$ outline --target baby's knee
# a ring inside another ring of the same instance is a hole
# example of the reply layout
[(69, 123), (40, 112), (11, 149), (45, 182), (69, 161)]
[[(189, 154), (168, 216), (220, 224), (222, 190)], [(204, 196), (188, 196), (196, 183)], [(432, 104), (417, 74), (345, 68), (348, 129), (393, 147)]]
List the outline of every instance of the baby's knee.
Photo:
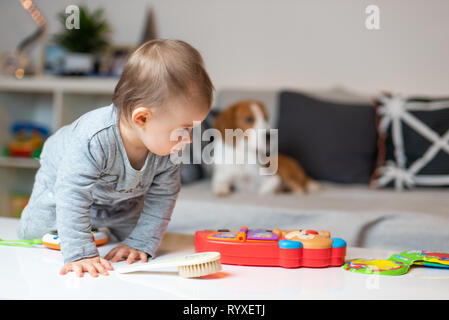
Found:
[(36, 219), (26, 219), (22, 218), (19, 222), (17, 233), (17, 237), (24, 240), (39, 239), (43, 237), (48, 232), (56, 230), (54, 223), (48, 223), (48, 221), (36, 221)]
[(27, 231), (26, 224), (23, 220), (22, 218), (19, 222), (18, 228), (17, 231), (17, 237), (22, 240), (28, 240), (32, 239)]
[(48, 228), (42, 229), (44, 228), (27, 228), (29, 227), (23, 225), (19, 225), (19, 227), (17, 231), (17, 237), (20, 239), (25, 240), (40, 239), (47, 233), (51, 231), (53, 231)]

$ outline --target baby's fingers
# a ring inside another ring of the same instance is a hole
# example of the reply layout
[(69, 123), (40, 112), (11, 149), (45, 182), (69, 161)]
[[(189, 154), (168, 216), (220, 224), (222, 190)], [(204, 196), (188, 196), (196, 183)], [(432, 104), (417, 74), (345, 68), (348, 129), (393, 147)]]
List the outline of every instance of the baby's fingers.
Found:
[(99, 273), (106, 276), (110, 274), (105, 270), (105, 268), (99, 263), (94, 263), (94, 266)]
[(112, 266), (109, 261), (105, 260), (107, 259), (100, 258), (100, 262), (102, 266), (106, 268), (108, 270), (114, 270)]
[(130, 264), (134, 262), (138, 256), (138, 253), (135, 251), (131, 251), (131, 252), (128, 256), (128, 257), (126, 261), (127, 264)]
[(126, 251), (124, 248), (120, 248), (120, 249), (116, 251), (111, 260), (111, 262), (117, 262), (121, 260), (123, 256), (125, 256), (127, 252)]
[(106, 255), (104, 259), (109, 260), (111, 260), (113, 256), (114, 256), (117, 251), (117, 248), (113, 248), (115, 249), (110, 250), (107, 255)]
[(89, 263), (85, 263), (83, 266), (85, 270), (86, 269), (92, 277), (98, 277), (98, 274), (96, 269), (93, 264)]
[(105, 276), (108, 276), (109, 274), (106, 270), (101, 263), (97, 262), (94, 263), (95, 270), (96, 268), (98, 272)]
[(140, 260), (145, 263), (146, 262), (148, 261), (148, 256), (145, 252), (141, 252), (139, 253), (140, 257)]
[(76, 264), (75, 266), (74, 264), (72, 270), (75, 272), (78, 277), (82, 277), (84, 276), (84, 272), (82, 267), (80, 265)]
[(68, 273), (69, 269), (70, 268), (66, 265), (64, 265), (60, 271), (60, 275), (64, 275)]

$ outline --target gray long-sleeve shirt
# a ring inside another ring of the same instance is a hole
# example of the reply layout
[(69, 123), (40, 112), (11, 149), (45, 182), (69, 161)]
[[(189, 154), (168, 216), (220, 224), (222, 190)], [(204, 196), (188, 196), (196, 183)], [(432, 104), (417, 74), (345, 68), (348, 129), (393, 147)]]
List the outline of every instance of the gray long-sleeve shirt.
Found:
[(48, 215), (56, 214), (56, 225), (60, 238), (65, 263), (79, 259), (99, 255), (91, 234), (90, 210), (92, 206), (113, 206), (125, 200), (141, 196), (145, 197), (143, 209), (135, 228), (123, 243), (153, 256), (168, 225), (180, 187), (179, 165), (173, 164), (168, 156), (159, 156), (149, 152), (145, 163), (141, 170), (135, 170), (129, 162), (118, 127), (118, 113), (113, 104), (87, 113), (71, 124), (63, 127), (46, 140), (41, 156), (41, 164), (30, 201), (24, 211), (23, 220), (29, 219), (30, 214), (48, 221)]

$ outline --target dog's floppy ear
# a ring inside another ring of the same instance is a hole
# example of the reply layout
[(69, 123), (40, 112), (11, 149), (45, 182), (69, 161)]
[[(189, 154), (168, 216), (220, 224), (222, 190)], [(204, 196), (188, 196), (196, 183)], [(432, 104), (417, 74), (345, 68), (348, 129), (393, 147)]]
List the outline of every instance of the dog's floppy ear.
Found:
[(236, 129), (236, 110), (235, 105), (228, 107), (222, 112), (217, 116), (214, 122), (214, 128), (215, 128), (220, 131), (221, 134), (224, 141), (225, 133), (225, 129)]

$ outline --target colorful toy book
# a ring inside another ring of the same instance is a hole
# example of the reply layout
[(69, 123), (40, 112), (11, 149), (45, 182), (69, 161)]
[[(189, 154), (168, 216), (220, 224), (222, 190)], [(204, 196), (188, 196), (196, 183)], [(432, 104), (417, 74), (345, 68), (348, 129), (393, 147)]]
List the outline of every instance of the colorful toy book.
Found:
[(311, 267), (316, 268), (338, 266), (343, 265), (345, 261), (346, 249), (346, 242), (339, 238), (331, 238), (329, 231), (302, 230), (300, 229), (285, 231), (276, 228), (272, 230), (249, 229), (245, 226), (236, 231), (222, 230), (204, 230), (195, 232), (195, 248), (197, 252), (215, 251), (221, 253), (221, 264), (257, 266), (278, 266), (286, 268)]
[(355, 259), (348, 262), (343, 265), (342, 268), (348, 271), (366, 274), (391, 275), (401, 275), (407, 273), (412, 265), (418, 265), (428, 267), (449, 268), (449, 254), (447, 253), (432, 252), (422, 250), (418, 251), (406, 251), (399, 254), (394, 254), (385, 260), (371, 259)]

